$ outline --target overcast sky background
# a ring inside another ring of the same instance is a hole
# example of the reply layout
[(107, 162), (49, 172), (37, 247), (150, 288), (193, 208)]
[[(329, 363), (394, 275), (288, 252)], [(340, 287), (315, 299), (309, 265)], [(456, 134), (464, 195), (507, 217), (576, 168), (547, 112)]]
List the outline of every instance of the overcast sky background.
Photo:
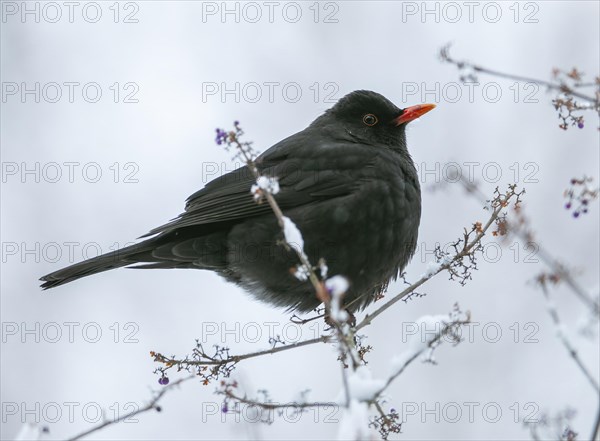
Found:
[[(468, 7), (459, 1), (461, 16), (454, 24), (456, 10), (429, 2), (440, 14), (421, 16), (422, 2), (364, 2), (298, 3), (302, 16), (294, 23), (296, 5), (277, 1), (271, 23), (267, 4), (257, 3), (263, 16), (254, 24), (256, 8), (238, 4), (240, 19), (220, 15), (221, 3), (150, 1), (99, 5), (102, 16), (93, 24), (96, 10), (83, 1), (77, 5), (70, 23), (68, 6), (57, 3), (63, 16), (54, 24), (57, 8), (38, 3), (40, 18), (21, 14), (22, 3), (2, 2), (1, 60), (2, 260), (1, 297), (3, 332), (1, 369), (2, 439), (12, 439), (19, 430), (25, 407), (50, 427), (49, 439), (67, 438), (92, 426), (81, 413), (86, 403), (92, 419), (97, 406), (127, 411), (130, 402), (142, 405), (158, 385), (150, 350), (181, 356), (191, 351), (197, 338), (231, 347), (233, 354), (268, 347), (268, 321), (281, 333), (290, 315), (260, 303), (209, 271), (112, 271), (42, 293), (37, 278), (71, 263), (65, 243), (76, 242), (74, 261), (81, 260), (84, 246), (93, 257), (96, 243), (105, 253), (114, 243), (125, 244), (180, 213), (186, 197), (218, 175), (234, 168), (230, 154), (214, 144), (214, 130), (239, 120), (259, 151), (302, 129), (344, 94), (357, 89), (375, 89), (401, 107), (435, 101), (439, 107), (408, 127), (408, 146), (420, 170), (443, 170), (446, 163), (476, 163), (475, 174), (486, 194), (515, 181), (526, 188), (524, 207), (541, 245), (576, 269), (582, 285), (592, 293), (598, 293), (599, 241), (597, 202), (587, 215), (575, 220), (564, 208), (563, 192), (572, 177), (599, 176), (598, 122), (590, 112), (584, 129), (559, 130), (551, 93), (483, 75), (471, 101), (465, 86), (456, 100), (457, 69), (438, 60), (440, 46), (453, 42), (452, 54), (503, 71), (549, 80), (552, 67), (581, 69), (590, 81), (599, 73), (599, 3), (591, 2), (478, 3), (470, 21)], [(416, 362), (389, 388), (389, 406), (401, 410), (414, 403), (418, 414), (407, 416), (400, 439), (526, 439), (529, 435), (515, 418), (562, 410), (568, 405), (578, 410), (573, 426), (586, 440), (597, 408), (597, 397), (558, 341), (541, 294), (530, 282), (545, 266), (525, 261), (527, 250), (517, 245), (503, 249), (498, 262), (481, 261), (473, 281), (462, 287), (441, 274), (423, 288), (428, 296), (395, 306), (364, 331), (374, 349), (367, 357), (374, 376), (383, 379), (390, 370), (390, 358), (404, 350), (403, 328), (424, 314), (446, 314), (456, 301), (473, 315), (473, 340), (454, 348), (444, 344), (437, 353), (438, 366)], [(138, 423), (120, 424), (93, 435), (89, 439), (331, 439), (339, 429), (324, 413), (307, 413), (297, 423), (278, 419), (272, 426), (236, 423), (233, 415), (212, 414), (220, 402), (214, 387), (192, 382), (164, 397), (163, 412), (143, 414)], [(333, 346), (311, 347), (241, 363), (234, 375), (250, 394), (268, 388), (274, 401), (288, 401), (307, 388), (315, 400), (334, 400), (342, 386)], [(433, 257), (424, 251), (456, 239), (467, 225), (487, 218), (479, 203), (452, 184), (445, 191), (424, 192), (418, 251), (407, 270), (408, 280), (417, 280)], [(571, 292), (561, 286), (552, 293), (566, 324), (572, 331), (586, 310)], [(596, 376), (599, 368), (597, 343), (574, 336), (584, 360)], [(81, 91), (87, 83), (97, 83), (103, 94), (97, 103), (86, 102)], [(289, 340), (314, 337), (315, 328), (286, 327)], [(80, 333), (85, 324), (103, 331), (98, 343), (88, 343)], [(497, 423), (486, 421), (485, 406), (499, 408), (502, 413)], [(231, 94), (221, 97), (222, 82), (230, 90), (239, 82), (240, 102)], [(39, 103), (33, 93), (21, 97), (22, 84), (31, 89), (40, 82)], [(463, 415), (453, 424), (449, 403), (458, 403)], [(54, 336), (49, 323), (58, 323), (63, 334), (56, 344), (49, 341)], [(435, 174), (421, 174), (424, 189), (435, 183)], [(63, 415), (51, 424), (53, 415), (50, 403), (58, 403)], [(63, 96), (54, 104), (55, 90), (48, 82), (60, 83)], [(47, 163), (61, 164), (62, 177), (53, 184), (55, 170)], [(78, 322), (72, 344), (65, 322)], [(264, 83), (278, 83), (271, 103)], [(65, 163), (78, 163), (71, 183)], [(73, 421), (69, 421), (67, 402), (76, 402)], [(472, 422), (465, 402), (477, 402)], [(41, 332), (21, 336), (22, 328), (34, 329), (37, 323)], [(389, 295), (401, 291), (402, 282), (390, 284)], [(219, 331), (214, 337), (202, 333), (214, 324)], [(252, 341), (257, 323), (263, 335), (257, 343)], [(38, 162), (39, 173), (21, 174), (24, 165), (33, 170)], [(51, 243), (60, 244), (61, 258), (55, 258)], [(77, 82), (71, 103), (67, 82)], [(262, 85), (259, 100), (249, 82)], [(103, 173), (98, 182), (92, 182), (97, 168)], [(497, 182), (491, 182), (498, 167), (502, 173)], [(130, 332), (137, 343), (124, 343)], [(503, 334), (492, 344), (496, 328)], [(296, 103), (294, 90), (303, 93)]]

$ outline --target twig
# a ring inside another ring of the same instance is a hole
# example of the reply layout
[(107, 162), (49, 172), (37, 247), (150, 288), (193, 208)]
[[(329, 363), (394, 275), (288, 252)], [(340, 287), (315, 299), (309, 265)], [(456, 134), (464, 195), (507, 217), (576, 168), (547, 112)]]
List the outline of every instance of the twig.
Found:
[[(590, 297), (579, 284), (578, 282), (566, 268), (546, 250), (538, 243), (536, 243), (537, 247), (536, 254), (546, 265), (552, 269), (554, 274), (558, 276), (562, 280), (570, 287), (572, 291), (595, 315), (600, 317), (600, 304)], [(531, 233), (527, 231), (518, 224), (505, 220), (506, 226), (508, 232), (514, 234), (524, 242), (532, 242)], [(487, 199), (485, 195), (478, 186), (473, 183), (468, 181), (462, 176), (459, 182), (464, 186), (468, 193), (473, 195), (483, 202)]]
[(592, 435), (590, 439), (594, 441), (598, 441), (600, 438), (600, 405), (599, 407), (596, 416), (593, 430), (591, 435)]
[(393, 305), (411, 293), (420, 286), (436, 275), (445, 270), (450, 270), (453, 264), (460, 261), (479, 245), (481, 240), (485, 235), (488, 230), (499, 218), (500, 213), (507, 205), (509, 201), (517, 193), (511, 192), (501, 201), (495, 206), (490, 217), (484, 226), (479, 229), (474, 239), (469, 242), (465, 242), (464, 248), (456, 254), (448, 261), (440, 265), (436, 270), (424, 275), (417, 281), (408, 287), (371, 313), (366, 315), (364, 319), (355, 327), (357, 331), (368, 325), (378, 316)]
[(546, 282), (544, 278), (539, 278), (538, 280), (548, 305), (548, 310), (554, 324), (558, 331), (558, 335), (561, 342), (568, 352), (570, 357), (573, 359), (581, 371), (588, 380), (598, 395), (600, 393), (600, 389), (598, 383), (583, 363), (578, 354), (578, 352), (573, 346), (561, 328), (562, 324), (556, 308), (552, 305)]
[[(418, 350), (413, 352), (396, 371), (390, 376), (388, 378), (385, 384), (375, 393), (374, 397), (375, 399), (381, 395), (392, 383), (392, 382), (402, 374), (410, 364), (426, 351), (430, 350), (436, 346), (444, 335), (452, 332), (455, 327), (465, 325), (470, 323), (470, 314), (467, 310), (465, 320), (455, 319), (445, 324), (443, 328), (425, 345)], [(460, 341), (460, 337), (453, 336), (457, 345)], [(454, 306), (458, 309), (458, 304)]]
[[(586, 305), (591, 312), (600, 317), (600, 305), (590, 297), (573, 277), (570, 271), (569, 271), (559, 262), (544, 249), (540, 245), (536, 243), (538, 247), (537, 251), (537, 255), (553, 270), (555, 274), (569, 286), (574, 294)], [(523, 239), (522, 233), (519, 229), (513, 230), (517, 236)]]
[[(229, 145), (233, 144), (242, 155), (246, 164), (257, 180), (261, 175), (256, 165), (255, 160), (248, 150), (247, 145), (243, 145), (238, 138), (244, 133), (236, 122), (235, 126), (236, 131), (229, 132), (226, 141)], [(315, 290), (316, 294), (320, 299), (323, 298), (323, 287), (316, 274), (313, 269), (313, 267), (303, 250), (299, 249), (292, 244), (288, 244), (295, 252), (301, 263), (305, 267), (308, 272), (308, 277)], [(266, 199), (274, 214), (277, 219), (278, 224), (282, 231), (285, 232), (285, 227), (284, 216), (282, 211), (278, 205), (273, 194), (268, 189), (261, 189), (262, 194)]]
[(153, 353), (155, 361), (163, 363), (169, 366), (182, 366), (183, 369), (186, 366), (218, 366), (230, 363), (237, 363), (243, 360), (254, 358), (265, 355), (277, 353), (301, 347), (318, 343), (327, 343), (331, 338), (331, 336), (326, 335), (311, 339), (272, 348), (244, 354), (231, 356), (220, 360), (211, 359), (201, 360), (179, 360), (172, 357), (167, 357), (159, 353)]
[(455, 65), (460, 69), (466, 68), (470, 68), (477, 72), (483, 73), (498, 77), (522, 82), (533, 83), (567, 94), (571, 95), (595, 104), (594, 108), (598, 107), (598, 100), (591, 96), (579, 92), (569, 87), (565, 84), (558, 84), (548, 81), (502, 72), (491, 69), (469, 62), (463, 60), (459, 61), (452, 58), (449, 53), (450, 45), (445, 45), (440, 51), (440, 56), (442, 60)]
[(158, 403), (166, 393), (182, 383), (196, 377), (194, 375), (186, 377), (182, 378), (162, 388), (145, 406), (120, 416), (117, 418), (111, 420), (107, 420), (92, 428), (79, 434), (67, 439), (67, 441), (72, 441), (80, 439), (90, 434), (105, 428), (106, 427), (118, 423), (122, 421), (151, 410), (161, 411)]
[(384, 441), (386, 441), (389, 439), (389, 435), (393, 433), (401, 433), (402, 422), (398, 423), (399, 416), (394, 409), (391, 409), (389, 413), (386, 414), (378, 401), (374, 401), (373, 405), (379, 414), (380, 416), (372, 421), (369, 425), (379, 430), (379, 433)]
[(331, 402), (290, 402), (286, 403), (268, 402), (250, 399), (246, 397), (242, 397), (235, 394), (231, 391), (231, 388), (225, 388), (222, 393), (227, 397), (239, 402), (253, 406), (259, 407), (266, 410), (272, 410), (292, 408), (297, 409), (304, 409), (318, 407), (335, 407), (339, 406), (339, 403)]

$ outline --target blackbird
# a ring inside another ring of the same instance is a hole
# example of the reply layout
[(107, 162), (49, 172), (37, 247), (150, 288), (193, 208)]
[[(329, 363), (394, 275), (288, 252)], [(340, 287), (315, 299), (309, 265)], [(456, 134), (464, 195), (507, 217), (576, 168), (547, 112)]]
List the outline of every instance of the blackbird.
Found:
[[(421, 195), (417, 172), (406, 145), (405, 130), (408, 123), (434, 108), (434, 104), (424, 104), (400, 109), (380, 94), (370, 91), (359, 90), (346, 95), (303, 130), (277, 143), (257, 158), (256, 165), (262, 175), (278, 179), (280, 191), (274, 196), (284, 214), (296, 224), (303, 236), (305, 253), (313, 264), (324, 258), (330, 275), (344, 275), (350, 285), (344, 297), (344, 306), (352, 312), (362, 309), (376, 299), (405, 267), (415, 251), (421, 212)], [(142, 263), (131, 268), (190, 268), (210, 270), (245, 289), (261, 301), (300, 312), (308, 312), (321, 304), (309, 282), (296, 277), (293, 270), (299, 263), (296, 253), (282, 245), (283, 234), (269, 205), (256, 203), (250, 191), (257, 180), (245, 166), (213, 180), (187, 199), (184, 214), (142, 236), (148, 240), (81, 262), (42, 277), (42, 288), (47, 289), (90, 275), (112, 269)]]

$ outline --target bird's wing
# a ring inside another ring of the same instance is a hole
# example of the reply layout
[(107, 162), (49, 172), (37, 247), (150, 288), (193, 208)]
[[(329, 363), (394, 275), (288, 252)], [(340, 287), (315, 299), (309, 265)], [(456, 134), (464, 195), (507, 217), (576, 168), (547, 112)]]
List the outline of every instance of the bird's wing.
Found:
[[(306, 146), (298, 143), (303, 139), (294, 139), (290, 137), (270, 149), (257, 159), (257, 165), (262, 175), (279, 178), (280, 191), (274, 197), (282, 209), (300, 206), (318, 200), (329, 199), (346, 195), (352, 193), (358, 186), (357, 175), (369, 165), (352, 153), (353, 147), (343, 143), (320, 141), (322, 145)], [(224, 175), (208, 183), (204, 188), (193, 194), (187, 199), (185, 212), (168, 223), (154, 229), (143, 237), (187, 227), (209, 224), (232, 222), (269, 213), (271, 209), (267, 203), (258, 203), (253, 200), (250, 190), (256, 180), (247, 166)]]

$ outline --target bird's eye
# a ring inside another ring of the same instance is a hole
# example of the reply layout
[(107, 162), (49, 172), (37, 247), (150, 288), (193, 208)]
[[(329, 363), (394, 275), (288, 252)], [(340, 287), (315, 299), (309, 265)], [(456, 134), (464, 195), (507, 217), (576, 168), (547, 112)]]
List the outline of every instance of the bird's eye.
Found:
[(367, 125), (368, 126), (374, 126), (376, 123), (377, 125), (378, 120), (376, 116), (372, 114), (365, 114), (363, 118), (363, 123)]

